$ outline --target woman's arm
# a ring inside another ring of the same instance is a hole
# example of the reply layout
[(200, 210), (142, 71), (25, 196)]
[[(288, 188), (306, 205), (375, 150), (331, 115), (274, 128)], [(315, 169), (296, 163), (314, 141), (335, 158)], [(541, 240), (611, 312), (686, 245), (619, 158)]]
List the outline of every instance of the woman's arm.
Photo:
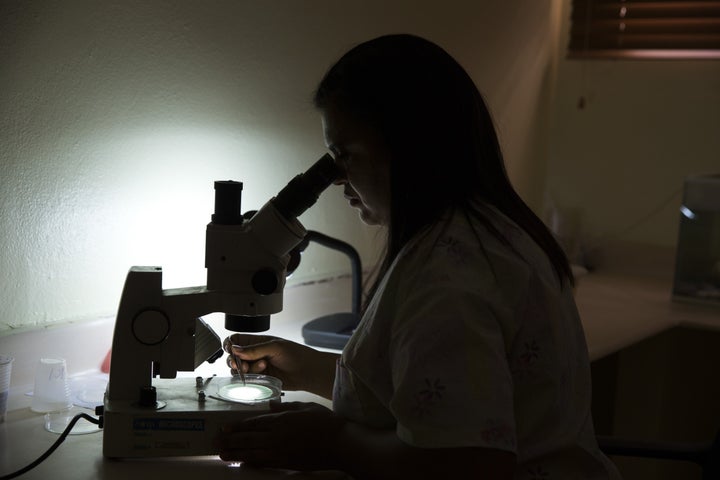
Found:
[(336, 453), (340, 469), (352, 475), (356, 480), (409, 478), (418, 479), (468, 478), (477, 479), (512, 479), (515, 466), (515, 454), (506, 451), (476, 447), (452, 448), (420, 448), (408, 445), (398, 438), (394, 430), (374, 430), (359, 424), (347, 422), (338, 434)]
[(400, 440), (393, 430), (377, 430), (348, 421), (325, 408), (315, 404), (290, 403), (272, 405), (273, 413), (252, 418), (228, 427), (217, 445), (222, 459), (242, 461), (254, 466), (303, 470), (342, 470), (358, 480), (375, 480), (405, 478), (421, 479), (456, 478), (509, 479), (513, 477), (516, 457), (513, 453), (483, 448), (455, 448), (429, 449), (413, 447)]

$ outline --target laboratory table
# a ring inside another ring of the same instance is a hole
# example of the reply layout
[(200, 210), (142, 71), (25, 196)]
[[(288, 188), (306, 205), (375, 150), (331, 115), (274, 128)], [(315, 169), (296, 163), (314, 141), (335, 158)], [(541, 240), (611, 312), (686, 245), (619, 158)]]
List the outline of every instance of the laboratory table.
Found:
[[(577, 278), (575, 294), (586, 337), (591, 360), (597, 360), (674, 327), (684, 327), (720, 331), (720, 308), (674, 302), (671, 298), (673, 253), (667, 249), (653, 252), (644, 245), (613, 254), (603, 267)], [(127, 460), (109, 460), (102, 456), (102, 432), (83, 435), (71, 435), (50, 458), (21, 479), (131, 479), (136, 480), (166, 478), (181, 480), (203, 477), (216, 479), (239, 478), (250, 480), (287, 478), (304, 479), (347, 478), (338, 471), (308, 474), (275, 470), (252, 469), (228, 464), (215, 457)], [(44, 430), (43, 416), (29, 411), (30, 399), (16, 392), (6, 422), (0, 425), (0, 476), (24, 466), (38, 457), (53, 443), (57, 436)], [(273, 319), (270, 334), (301, 342), (300, 328), (305, 322), (320, 315), (349, 308), (350, 281), (347, 277), (286, 290), (286, 310)], [(0, 350), (14, 348), (16, 358), (12, 382), (28, 382), (31, 377), (32, 355), (52, 345), (65, 344), (71, 346), (77, 343), (78, 331), (58, 332), (66, 337), (52, 337), (50, 331), (35, 335), (0, 338)], [(88, 344), (100, 343), (93, 355), (97, 357), (108, 348), (113, 321), (78, 326), (95, 340), (102, 335), (105, 343), (94, 341)], [(307, 392), (286, 392), (285, 400), (328, 402)], [(86, 355), (90, 350), (69, 348), (66, 352), (59, 352), (77, 364), (82, 360), (72, 356), (81, 353)], [(302, 300), (315, 299), (310, 304)]]
[[(279, 470), (254, 468), (222, 461), (215, 456), (138, 459), (105, 459), (102, 454), (102, 431), (89, 434), (69, 435), (53, 454), (35, 468), (18, 478), (23, 480), (40, 479), (67, 480), (157, 480), (169, 478), (175, 480), (199, 480), (209, 478), (216, 480), (228, 479), (257, 480), (287, 479), (292, 480), (339, 480), (349, 478), (341, 472), (321, 472), (307, 473)], [(44, 429), (44, 415), (30, 411), (29, 406), (9, 411), (5, 423), (0, 424), (0, 477), (24, 467), (42, 455), (59, 436)], [(286, 401), (318, 401), (323, 404), (323, 399), (305, 392), (286, 392)]]

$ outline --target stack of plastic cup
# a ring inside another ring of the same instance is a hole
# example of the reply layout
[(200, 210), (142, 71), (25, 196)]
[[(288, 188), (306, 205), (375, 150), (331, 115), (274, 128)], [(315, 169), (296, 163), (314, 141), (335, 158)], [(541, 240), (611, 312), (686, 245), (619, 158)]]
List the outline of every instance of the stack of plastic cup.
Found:
[(38, 363), (36, 371), (35, 384), (31, 406), (31, 410), (42, 413), (66, 410), (72, 407), (70, 392), (69, 381), (67, 375), (66, 361), (61, 358), (41, 358)]
[(14, 358), (9, 356), (0, 355), (0, 423), (4, 423), (7, 410), (12, 364)]

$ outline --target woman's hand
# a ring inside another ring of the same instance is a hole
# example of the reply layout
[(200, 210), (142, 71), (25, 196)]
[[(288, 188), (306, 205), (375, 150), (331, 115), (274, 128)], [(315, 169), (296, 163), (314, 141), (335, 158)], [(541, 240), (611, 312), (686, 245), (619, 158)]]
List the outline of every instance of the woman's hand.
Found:
[(337, 456), (335, 452), (335, 440), (345, 421), (330, 410), (317, 404), (296, 402), (290, 403), (271, 402), (271, 413), (250, 418), (238, 423), (226, 426), (217, 441), (220, 457), (227, 461), (241, 461), (253, 466), (299, 470), (331, 470), (336, 468)]
[(332, 388), (334, 380), (335, 368), (338, 355), (333, 353), (324, 352), (290, 341), (271, 336), (242, 334), (234, 334), (224, 340), (224, 350), (230, 354), (227, 361), (229, 367), (235, 371), (242, 369), (243, 373), (260, 373), (269, 375), (279, 378), (283, 383), (283, 388), (287, 390), (305, 390), (328, 398), (332, 398)]

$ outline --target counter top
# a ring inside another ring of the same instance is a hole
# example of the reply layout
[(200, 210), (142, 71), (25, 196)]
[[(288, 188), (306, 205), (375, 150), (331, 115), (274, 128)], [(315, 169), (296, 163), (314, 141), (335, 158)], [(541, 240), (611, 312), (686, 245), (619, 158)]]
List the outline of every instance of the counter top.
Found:
[[(214, 456), (141, 459), (107, 459), (102, 456), (102, 432), (85, 434), (69, 435), (53, 454), (35, 468), (17, 478), (24, 479), (91, 480), (99, 479), (108, 480), (157, 480), (167, 478), (175, 480), (210, 478), (214, 480), (228, 479), (261, 480), (290, 479), (297, 480), (340, 480), (348, 477), (339, 472), (322, 472), (302, 474), (297, 472), (267, 469), (258, 469), (225, 462)], [(57, 440), (58, 436), (45, 430), (42, 414), (34, 413), (27, 406), (8, 412), (6, 423), (0, 424), (0, 476), (19, 470), (39, 457)], [(305, 392), (286, 392), (286, 401), (325, 401), (321, 397)]]
[(712, 305), (676, 301), (672, 299), (674, 260), (674, 251), (669, 248), (627, 244), (614, 247), (597, 269), (576, 279), (575, 298), (585, 332), (591, 360), (596, 360), (673, 327), (699, 328), (709, 330), (720, 330), (720, 304)]
[[(25, 467), (43, 454), (57, 440), (58, 435), (44, 430), (44, 415), (30, 411), (31, 397), (25, 394), (32, 389), (35, 365), (40, 355), (57, 355), (67, 359), (68, 371), (74, 382), (86, 376), (96, 378), (98, 369), (111, 344), (114, 319), (106, 318), (90, 322), (60, 326), (8, 336), (0, 337), (0, 351), (15, 357), (12, 374), (9, 407), (5, 422), (0, 424), (0, 477)], [(321, 480), (347, 479), (347, 475), (337, 472), (302, 473), (289, 471), (250, 468), (240, 465), (232, 466), (215, 456), (141, 459), (105, 459), (102, 454), (102, 431), (88, 434), (71, 435), (40, 465), (18, 478), (22, 480), (38, 479), (69, 480), (155, 480), (169, 478), (174, 480), (223, 479), (270, 480), (274, 479)], [(350, 310), (350, 280), (342, 277), (336, 281), (321, 281), (285, 288), (285, 309), (272, 317), (270, 329), (267, 334), (302, 342), (301, 328), (306, 322), (325, 314)], [(284, 391), (283, 401), (315, 402), (330, 407), (331, 401), (307, 392)], [(204, 363), (193, 372), (178, 375), (228, 375), (228, 369), (224, 361), (220, 360), (212, 364)], [(224, 317), (218, 313), (203, 317), (221, 338), (232, 333), (224, 329)]]
[(589, 274), (579, 279), (576, 295), (576, 301), (584, 328), (591, 360), (596, 360), (673, 327), (699, 328), (713, 330), (720, 330), (720, 306), (713, 306), (678, 302), (671, 299), (671, 282), (662, 279), (642, 277), (630, 277), (616, 274), (599, 272)]
[[(598, 359), (670, 328), (679, 326), (720, 330), (720, 307), (678, 303), (671, 300), (672, 278), (672, 251), (654, 252), (644, 264), (636, 260), (650, 253), (644, 248), (641, 255), (632, 251), (626, 255), (633, 261), (622, 260), (622, 256), (616, 255), (613, 263), (606, 263), (604, 267), (578, 278), (576, 285), (576, 300), (585, 331), (591, 360)], [(181, 480), (209, 476), (213, 478), (276, 479), (291, 477), (295, 479), (333, 479), (346, 477), (336, 472), (311, 474), (231, 466), (215, 457), (207, 457), (131, 460), (106, 460), (102, 455), (102, 432), (83, 435), (72, 435), (43, 463), (21, 478), (26, 479), (44, 478), (81, 480), (86, 479), (146, 479), (171, 478)], [(9, 339), (0, 337), (0, 349), (16, 355), (19, 378), (13, 373), (10, 407), (6, 422), (0, 425), (0, 475), (19, 469), (39, 457), (57, 439), (57, 435), (44, 431), (43, 416), (29, 411), (30, 400), (19, 385), (27, 385), (31, 380), (31, 358), (43, 344), (56, 345), (65, 342), (68, 356), (76, 355), (77, 330), (69, 334), (58, 329), (58, 335), (65, 335), (62, 342), (52, 341), (53, 332), (44, 331), (34, 337)], [(350, 284), (348, 277), (287, 289), (284, 311), (273, 317), (269, 334), (302, 342), (301, 326), (319, 315), (349, 310)], [(98, 352), (106, 352), (111, 338), (112, 319), (89, 326), (93, 342), (100, 337), (101, 345), (95, 347), (91, 362), (75, 370), (81, 371), (89, 365), (99, 365), (101, 359)], [(287, 392), (285, 400), (330, 402), (306, 392)], [(224, 364), (211, 366), (204, 364), (197, 373), (203, 375), (226, 371)], [(222, 337), (222, 320), (210, 320), (211, 324)], [(68, 368), (73, 374), (73, 366), (69, 361)], [(13, 346), (21, 358), (8, 347)], [(71, 356), (76, 364), (82, 361)]]

